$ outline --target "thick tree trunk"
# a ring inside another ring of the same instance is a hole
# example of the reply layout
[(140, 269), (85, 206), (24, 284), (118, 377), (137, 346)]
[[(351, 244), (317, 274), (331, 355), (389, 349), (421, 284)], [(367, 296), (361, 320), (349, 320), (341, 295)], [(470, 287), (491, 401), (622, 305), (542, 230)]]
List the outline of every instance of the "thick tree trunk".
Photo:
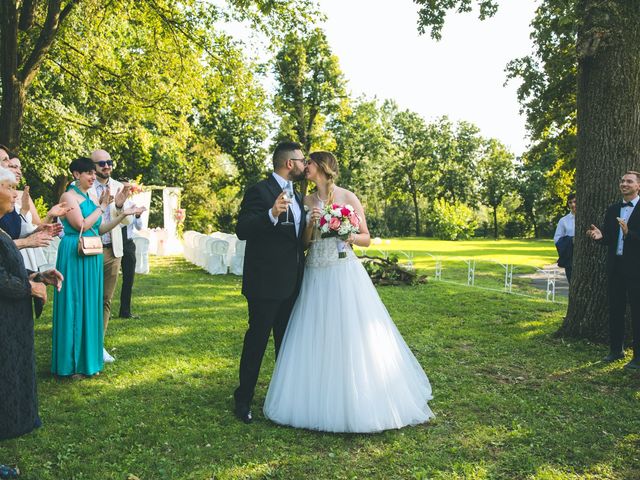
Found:
[(3, 91), (2, 102), (0, 108), (0, 142), (18, 153), (20, 142), (26, 96), (26, 91), (22, 83), (13, 77), (11, 82), (2, 82)]
[(577, 209), (572, 282), (570, 288), (568, 313), (558, 334), (604, 342), (608, 336), (608, 304), (606, 294), (605, 251), (586, 237), (584, 233), (590, 224), (600, 225), (607, 206), (620, 198), (618, 179), (627, 169), (640, 170), (640, 3), (636, 0), (621, 0), (604, 2), (592, 0), (581, 0), (578, 4), (579, 12), (583, 13), (583, 24), (579, 30), (577, 46), (579, 63), (577, 105), (578, 145), (577, 153), (576, 182), (579, 205)]

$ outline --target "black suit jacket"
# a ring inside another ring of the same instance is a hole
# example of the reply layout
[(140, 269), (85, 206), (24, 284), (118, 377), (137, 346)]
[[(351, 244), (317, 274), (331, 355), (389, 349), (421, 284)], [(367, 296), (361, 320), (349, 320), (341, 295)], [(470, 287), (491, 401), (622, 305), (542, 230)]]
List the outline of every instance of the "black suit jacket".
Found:
[[(639, 201), (628, 220), (628, 233), (623, 242), (623, 254), (624, 266), (628, 273), (640, 280), (640, 203)], [(620, 226), (617, 220), (620, 216), (620, 212), (622, 205), (622, 201), (609, 206), (605, 214), (604, 223), (601, 229), (603, 237), (599, 242), (608, 247), (607, 258), (607, 273), (610, 274), (613, 272)]]
[[(304, 254), (302, 235), (306, 222), (306, 218), (301, 196), (296, 192), (296, 199), (301, 209), (301, 219), (298, 236), (294, 225), (283, 225), (287, 213), (281, 215), (277, 224), (273, 225), (268, 213), (282, 189), (274, 177), (271, 175), (266, 179), (249, 188), (246, 192), (242, 201), (235, 231), (239, 239), (246, 240), (242, 292), (248, 299), (266, 299), (283, 300), (290, 297), (299, 289), (304, 269)], [(294, 222), (291, 213), (290, 221)]]

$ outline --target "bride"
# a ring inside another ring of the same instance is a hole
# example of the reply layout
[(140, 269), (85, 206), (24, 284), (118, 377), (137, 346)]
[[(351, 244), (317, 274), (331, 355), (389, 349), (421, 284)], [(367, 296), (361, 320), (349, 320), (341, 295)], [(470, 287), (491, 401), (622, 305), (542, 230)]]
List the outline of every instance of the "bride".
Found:
[[(429, 380), (398, 331), (367, 274), (349, 245), (368, 246), (370, 242), (363, 207), (354, 193), (333, 184), (339, 168), (335, 158), (330, 152), (315, 152), (310, 155), (306, 177), (316, 184), (317, 192), (304, 198), (310, 217), (304, 235), (305, 244), (310, 245), (301, 290), (291, 314), (264, 405), (265, 416), (278, 424), (330, 432), (375, 432), (423, 423), (434, 416), (426, 402), (432, 398)], [(320, 238), (318, 222), (325, 204), (353, 205), (360, 219), (360, 231), (347, 239), (346, 258), (339, 258), (338, 251), (341, 242), (337, 237)]]

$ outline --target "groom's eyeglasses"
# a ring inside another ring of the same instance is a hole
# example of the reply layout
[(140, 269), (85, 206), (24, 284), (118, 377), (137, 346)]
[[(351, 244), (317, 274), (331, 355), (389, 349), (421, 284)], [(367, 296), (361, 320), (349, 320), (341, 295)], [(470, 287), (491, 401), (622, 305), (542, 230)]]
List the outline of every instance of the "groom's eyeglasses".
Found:
[(304, 163), (302, 164), (306, 166), (308, 164), (308, 160), (305, 158), (300, 158), (302, 159), (296, 158), (292, 158), (289, 160), (296, 161), (300, 161)]

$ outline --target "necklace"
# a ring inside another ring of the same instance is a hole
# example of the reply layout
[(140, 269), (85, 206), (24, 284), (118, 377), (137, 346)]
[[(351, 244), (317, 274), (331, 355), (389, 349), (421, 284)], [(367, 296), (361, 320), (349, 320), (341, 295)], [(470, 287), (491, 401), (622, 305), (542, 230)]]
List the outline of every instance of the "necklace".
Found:
[(332, 188), (329, 188), (328, 195), (326, 199), (322, 199), (319, 194), (317, 190), (316, 190), (315, 194), (319, 201), (325, 204), (330, 200), (332, 196), (333, 190)]

